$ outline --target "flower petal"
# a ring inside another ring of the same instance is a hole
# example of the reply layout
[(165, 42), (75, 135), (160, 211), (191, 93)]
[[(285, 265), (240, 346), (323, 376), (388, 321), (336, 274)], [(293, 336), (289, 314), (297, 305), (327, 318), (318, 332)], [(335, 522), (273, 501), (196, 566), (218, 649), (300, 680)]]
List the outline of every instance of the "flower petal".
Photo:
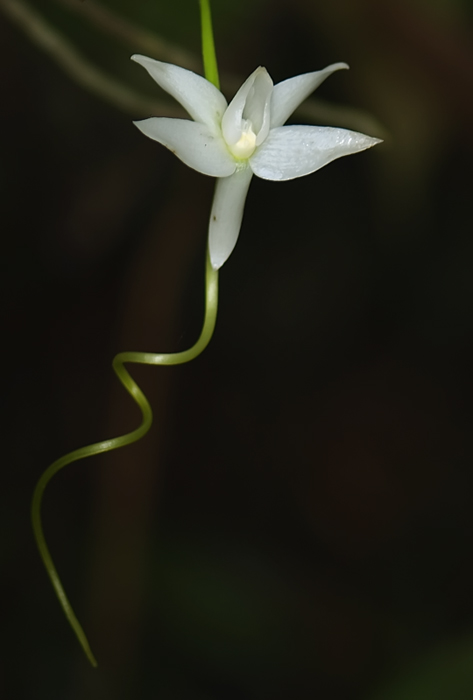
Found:
[(249, 159), (251, 168), (256, 175), (264, 179), (281, 181), (293, 179), (312, 173), (337, 158), (364, 150), (373, 146), (382, 140), (370, 137), (360, 133), (339, 128), (292, 125), (272, 129), (264, 143), (256, 150), (253, 156)]
[(168, 118), (151, 118), (134, 123), (140, 131), (150, 138), (160, 143), (172, 151), (185, 164), (201, 173), (215, 177), (226, 177), (234, 173), (236, 166), (235, 162), (229, 153), (221, 137), (204, 124), (187, 120)]
[(252, 89), (249, 92), (243, 112), (243, 118), (252, 121), (253, 129), (256, 134), (256, 145), (260, 145), (264, 140), (269, 132), (270, 128), (270, 113), (271, 97), (273, 89), (273, 81), (265, 68), (261, 67), (254, 73), (255, 77)]
[(239, 170), (229, 177), (220, 179), (217, 181), (209, 224), (209, 249), (211, 262), (214, 269), (219, 269), (229, 257), (235, 246), (240, 231), (246, 197), (253, 172), (247, 167)]
[(347, 69), (350, 67), (345, 63), (337, 63), (329, 66), (322, 70), (305, 74), (299, 75), (276, 84), (273, 89), (271, 105), (271, 128), (282, 126), (301, 103), (328, 77), (334, 72), (341, 69)]
[(257, 136), (258, 145), (263, 141), (270, 129), (270, 116), (269, 111), (271, 94), (273, 87), (272, 81), (265, 68), (260, 66), (250, 75), (237, 92), (226, 110), (222, 120), (222, 129), (225, 140), (229, 146), (233, 146), (238, 142), (242, 134), (243, 119), (249, 119)]
[(227, 107), (227, 101), (221, 92), (211, 83), (201, 76), (193, 72), (171, 64), (165, 63), (140, 55), (133, 55), (131, 59), (144, 67), (155, 81), (181, 104), (193, 119), (215, 129), (220, 127), (221, 120)]

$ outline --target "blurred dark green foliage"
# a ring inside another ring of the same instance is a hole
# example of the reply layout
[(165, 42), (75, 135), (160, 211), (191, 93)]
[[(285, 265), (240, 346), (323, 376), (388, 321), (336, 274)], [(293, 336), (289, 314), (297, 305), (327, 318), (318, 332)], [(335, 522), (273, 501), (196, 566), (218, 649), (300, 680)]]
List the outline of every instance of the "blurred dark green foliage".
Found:
[[(0, 194), (2, 241), (4, 487), (1, 511), (4, 602), (0, 695), (7, 698), (219, 700), (226, 699), (463, 700), (473, 696), (471, 636), (473, 622), (471, 557), (473, 477), (473, 274), (470, 123), (473, 115), (472, 3), (384, 2), (365, 0), (212, 3), (221, 67), (245, 77), (258, 63), (266, 65), (276, 80), (345, 59), (352, 70), (325, 83), (316, 97), (372, 112), (389, 133), (383, 146), (292, 183), (253, 182), (238, 247), (221, 272), (220, 316), (215, 337), (203, 356), (184, 368), (132, 370), (153, 404), (157, 423), (143, 444), (69, 468), (51, 485), (44, 504), (45, 531), (65, 584), (90, 636), (100, 664), (98, 671), (88, 669), (59, 610), (34, 547), (29, 524), (29, 500), (36, 478), (49, 462), (72, 448), (129, 429), (138, 418), (110, 372), (111, 357), (120, 350), (180, 350), (194, 343), (202, 318), (203, 260), (212, 181), (187, 170), (165, 150), (141, 137), (127, 116), (70, 81), (58, 67), (0, 14)], [(157, 96), (155, 85), (128, 59), (132, 51), (58, 3), (42, 0), (34, 6), (94, 63), (135, 89)], [(199, 47), (197, 2), (108, 2), (115, 12), (197, 54)]]

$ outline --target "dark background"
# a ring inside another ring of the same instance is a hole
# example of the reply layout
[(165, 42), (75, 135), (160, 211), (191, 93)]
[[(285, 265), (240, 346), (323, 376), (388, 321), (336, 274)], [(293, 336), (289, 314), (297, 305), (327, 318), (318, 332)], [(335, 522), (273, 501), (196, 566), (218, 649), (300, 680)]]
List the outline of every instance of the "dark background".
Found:
[[(171, 368), (130, 368), (152, 404), (156, 423), (141, 443), (67, 467), (48, 487), (43, 506), (45, 533), (60, 574), (100, 664), (96, 671), (88, 666), (61, 612), (35, 548), (29, 520), (30, 499), (36, 481), (49, 463), (70, 450), (137, 426), (138, 412), (111, 372), (111, 358), (121, 350), (174, 351), (190, 348), (198, 336), (203, 312), (203, 267), (213, 181), (189, 170), (163, 148), (141, 136), (126, 113), (75, 83), (3, 13), (0, 1), (0, 166), (3, 438), (1, 506), (2, 586), (1, 697), (42, 700), (234, 700), (461, 700), (473, 697), (473, 354), (473, 258), (471, 182), (473, 95), (472, 3), (467, 0), (318, 0), (214, 2), (213, 14), (220, 67), (244, 79), (257, 65), (265, 65), (275, 81), (344, 60), (352, 69), (332, 76), (314, 95), (327, 103), (363, 111), (377, 121), (385, 143), (368, 152), (339, 160), (308, 177), (284, 184), (252, 180), (238, 246), (220, 273), (220, 310), (215, 335), (205, 353), (189, 365)], [(142, 68), (127, 60), (138, 48), (125, 46), (62, 3), (40, 0), (35, 8), (92, 62), (148, 97), (166, 100)], [(106, 0), (107, 7), (198, 56), (200, 37), (198, 6), (195, 0)]]

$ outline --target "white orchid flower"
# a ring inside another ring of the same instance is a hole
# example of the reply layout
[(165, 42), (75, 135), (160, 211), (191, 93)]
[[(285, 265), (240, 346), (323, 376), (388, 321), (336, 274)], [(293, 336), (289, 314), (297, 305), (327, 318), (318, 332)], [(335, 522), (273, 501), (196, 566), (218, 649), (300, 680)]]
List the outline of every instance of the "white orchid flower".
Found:
[(337, 158), (364, 150), (381, 141), (357, 132), (339, 128), (299, 125), (282, 126), (294, 111), (329, 75), (338, 70), (349, 68), (345, 63), (333, 64), (322, 70), (293, 77), (275, 85), (264, 67), (257, 68), (242, 85), (229, 105), (221, 92), (211, 83), (201, 76), (175, 65), (160, 62), (141, 55), (134, 55), (131, 59), (144, 67), (155, 81), (184, 107), (193, 120), (154, 117), (134, 123), (144, 134), (168, 148), (187, 165), (201, 173), (218, 178), (209, 224), (209, 249), (212, 266), (217, 270), (226, 261), (234, 248), (240, 231), (247, 191), (253, 175), (269, 180), (284, 181), (310, 174)]

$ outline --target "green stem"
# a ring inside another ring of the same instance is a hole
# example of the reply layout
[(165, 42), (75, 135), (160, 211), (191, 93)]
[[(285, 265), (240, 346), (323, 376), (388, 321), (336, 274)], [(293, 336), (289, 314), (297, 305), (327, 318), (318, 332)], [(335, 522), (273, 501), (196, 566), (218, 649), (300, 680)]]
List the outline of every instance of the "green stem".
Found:
[(201, 21), (202, 41), (202, 50), (203, 56), (204, 74), (207, 80), (215, 85), (220, 90), (220, 86), (217, 61), (216, 57), (211, 15), (210, 4), (209, 0), (200, 0)]
[(199, 355), (209, 343), (215, 327), (218, 304), (218, 272), (213, 269), (207, 252), (205, 287), (205, 313), (203, 326), (199, 339), (189, 350), (181, 352), (166, 354), (159, 353), (123, 352), (116, 355), (113, 361), (113, 369), (125, 388), (141, 409), (142, 421), (138, 428), (124, 435), (96, 443), (76, 450), (62, 457), (49, 466), (38, 481), (33, 495), (31, 515), (34, 534), (40, 555), (62, 608), (74, 632), (86, 655), (93, 666), (97, 665), (86, 636), (78, 620), (66, 595), (45, 540), (41, 518), (41, 506), (44, 490), (54, 475), (66, 465), (84, 458), (110, 451), (137, 441), (147, 433), (152, 423), (152, 411), (148, 401), (125, 367), (125, 363), (135, 363), (153, 365), (174, 365), (189, 362)]
[[(199, 355), (209, 343), (215, 327), (218, 303), (218, 272), (213, 269), (207, 251), (205, 285), (205, 313), (203, 327), (199, 339), (189, 350), (177, 353), (163, 354), (136, 352), (123, 352), (116, 355), (112, 366), (117, 376), (125, 388), (141, 409), (142, 421), (139, 427), (127, 434), (78, 449), (57, 460), (47, 468), (40, 478), (34, 490), (31, 513), (33, 530), (40, 555), (62, 608), (76, 636), (91, 664), (94, 668), (97, 664), (85, 634), (66, 595), (44, 537), (41, 516), (41, 507), (44, 490), (54, 475), (66, 465), (84, 458), (113, 450), (132, 443), (142, 438), (150, 429), (152, 422), (152, 411), (148, 401), (125, 367), (125, 363), (133, 363), (153, 365), (174, 365), (189, 362)], [(209, 0), (200, 0), (202, 33), (202, 45), (205, 77), (218, 88), (219, 84), (218, 71), (213, 36)]]

